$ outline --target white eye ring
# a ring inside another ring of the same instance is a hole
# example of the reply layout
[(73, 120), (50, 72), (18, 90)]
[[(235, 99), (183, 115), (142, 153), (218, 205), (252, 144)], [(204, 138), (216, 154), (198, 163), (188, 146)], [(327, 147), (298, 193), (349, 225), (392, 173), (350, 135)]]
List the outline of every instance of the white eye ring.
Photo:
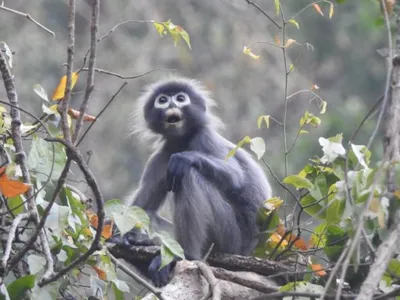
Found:
[(174, 103), (177, 107), (181, 107), (189, 105), (191, 103), (190, 98), (186, 93), (182, 92), (180, 92), (172, 97), (172, 99)]
[(171, 97), (168, 97), (170, 96), (163, 94), (159, 94), (161, 95), (157, 96), (154, 102), (154, 106), (155, 108), (159, 108), (164, 109), (168, 107), (171, 101)]

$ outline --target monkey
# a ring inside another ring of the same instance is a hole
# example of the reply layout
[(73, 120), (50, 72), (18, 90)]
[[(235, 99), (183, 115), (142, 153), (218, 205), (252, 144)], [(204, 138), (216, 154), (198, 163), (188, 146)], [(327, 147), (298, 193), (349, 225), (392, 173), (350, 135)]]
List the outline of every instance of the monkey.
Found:
[[(177, 240), (184, 250), (185, 258), (191, 260), (201, 260), (212, 244), (212, 250), (231, 254), (250, 255), (257, 242), (258, 229), (256, 223), (257, 210), (262, 206), (262, 202), (271, 197), (271, 186), (261, 166), (244, 149), (238, 149), (233, 157), (226, 159), (228, 152), (236, 146), (218, 133), (223, 122), (212, 112), (216, 105), (208, 90), (198, 81), (183, 77), (170, 77), (149, 85), (136, 102), (133, 118), (134, 122), (134, 133), (139, 134), (141, 138), (147, 140), (152, 137), (158, 138), (155, 143), (154, 150), (146, 164), (137, 189), (130, 204), (143, 208), (149, 216), (153, 227), (173, 230)], [(168, 283), (173, 263), (159, 270), (161, 258), (155, 257), (148, 268), (148, 273), (155, 286), (163, 286)], [(172, 195), (173, 208), (173, 220), (172, 224), (157, 214), (168, 195)], [(128, 232), (123, 237), (125, 244), (135, 244), (138, 235), (133, 232)]]

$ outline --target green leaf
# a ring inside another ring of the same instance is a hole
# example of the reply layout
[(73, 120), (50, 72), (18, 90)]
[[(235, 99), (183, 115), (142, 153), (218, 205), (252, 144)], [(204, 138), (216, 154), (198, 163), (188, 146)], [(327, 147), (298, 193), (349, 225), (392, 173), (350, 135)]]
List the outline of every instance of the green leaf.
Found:
[(312, 234), (310, 238), (310, 245), (311, 245), (316, 248), (323, 247), (326, 245), (326, 238), (325, 233), (327, 228), (327, 224), (325, 223), (321, 223), (320, 225), (316, 226), (313, 230)]
[(53, 145), (54, 147), (54, 162), (53, 171), (51, 174), (51, 180), (58, 180), (65, 165), (66, 161), (66, 155), (65, 148), (62, 144), (58, 143), (51, 143), (47, 142), (43, 139), (35, 135), (31, 144), (31, 148), (28, 157), (28, 163), (31, 170), (35, 172), (37, 179), (43, 182), (47, 181), (49, 175), (50, 175), (53, 159)]
[(320, 200), (325, 197), (326, 197), (328, 193), (328, 189), (327, 182), (326, 178), (324, 174), (319, 174), (314, 180), (314, 184), (312, 189), (310, 191), (311, 196), (316, 200)]
[(313, 185), (309, 179), (308, 181), (308, 179), (298, 175), (290, 175), (285, 178), (284, 177), (283, 183), (290, 184), (297, 188), (297, 189), (304, 188), (310, 189), (314, 186)]
[(39, 84), (35, 84), (34, 86), (33, 84), (33, 90), (39, 97), (48, 102), (49, 102), (47, 93), (45, 89)]
[(116, 225), (121, 232), (121, 236), (128, 232), (135, 227), (142, 228), (149, 231), (150, 220), (148, 216), (144, 210), (136, 206), (132, 206), (124, 211), (122, 215), (112, 211), (112, 216), (114, 219)]
[(125, 292), (123, 292), (117, 288), (116, 284), (112, 282), (112, 287), (114, 294), (114, 299), (117, 300), (125, 300), (124, 293)]
[(326, 219), (328, 224), (338, 224), (341, 220), (344, 207), (344, 201), (340, 199), (336, 198), (333, 198), (330, 202), (329, 200), (328, 206), (326, 210)]
[(9, 209), (14, 213), (12, 214), (17, 215), (23, 212), (24, 210), (24, 201), (22, 197), (22, 195), (18, 195), (18, 196), (6, 199)]
[(127, 208), (121, 200), (116, 198), (106, 201), (104, 204), (105, 217), (110, 218), (112, 217), (112, 213), (122, 214)]
[(179, 32), (182, 38), (186, 43), (188, 46), (190, 50), (191, 48), (190, 39), (189, 35), (183, 28), (179, 26)]
[(31, 300), (52, 300), (56, 299), (59, 295), (59, 290), (60, 282), (53, 282), (41, 287), (35, 286), (32, 291), (32, 296)]
[(305, 195), (307, 196), (303, 196), (300, 200), (300, 202), (305, 211), (311, 216), (315, 216), (319, 218), (325, 219), (326, 217), (326, 211), (323, 206), (320, 205), (318, 201), (317, 201), (309, 194)]
[(159, 231), (161, 232), (158, 232), (154, 235), (160, 238), (163, 245), (174, 255), (179, 257), (184, 258), (184, 252), (182, 248), (178, 242), (173, 239), (169, 233), (164, 231)]
[(25, 294), (28, 290), (32, 289), (35, 285), (35, 281), (36, 275), (27, 275), (18, 279), (17, 279), (11, 283), (7, 286), (7, 290), (10, 297), (10, 300), (17, 300), (24, 299)]
[(250, 149), (257, 155), (258, 160), (260, 160), (263, 156), (266, 150), (265, 140), (259, 137), (254, 137), (256, 138), (251, 139), (250, 145)]
[(27, 262), (29, 266), (30, 273), (35, 274), (39, 273), (39, 272), (43, 271), (46, 265), (46, 261), (44, 257), (38, 255), (32, 254), (28, 256), (27, 261)]
[[(45, 225), (46, 228), (50, 228), (51, 229), (53, 234), (56, 235), (61, 235), (64, 230), (69, 223), (68, 222), (68, 218), (70, 214), (71, 211), (69, 207), (59, 205), (56, 203), (54, 203), (47, 218)], [(46, 207), (49, 203), (46, 201), (42, 200), (42, 202), (38, 203), (42, 208)]]
[(268, 115), (262, 115), (257, 118), (257, 125), (259, 129), (261, 128), (263, 121), (266, 123), (266, 127), (269, 128), (269, 124), (270, 116)]
[(173, 261), (174, 257), (173, 253), (169, 250), (169, 248), (164, 245), (162, 245), (161, 248), (161, 264), (159, 268), (159, 270), (160, 270), (167, 265)]
[(387, 272), (389, 272), (389, 274), (394, 275), (396, 277), (400, 277), (400, 261), (397, 259), (392, 259), (389, 264), (387, 268)]
[(164, 25), (161, 23), (154, 22), (153, 24), (155, 27), (160, 36), (161, 37), (162, 37), (167, 34), (167, 30), (166, 32)]
[(357, 162), (366, 169), (368, 166), (370, 162), (371, 153), (366, 146), (361, 145), (357, 145), (351, 144), (352, 153), (350, 153), (351, 156), (353, 154), (355, 157)]
[(248, 136), (246, 136), (240, 141), (238, 143), (232, 150), (230, 150), (225, 158), (225, 160), (227, 160), (235, 155), (238, 149), (242, 147), (244, 144), (248, 144), (251, 143), (251, 138)]
[(321, 159), (322, 164), (323, 163), (330, 163), (334, 161), (337, 157), (343, 156), (347, 153), (345, 149), (342, 145), (342, 136), (341, 134), (334, 137), (326, 139), (321, 137), (318, 140), (321, 146), (324, 153), (324, 155)]
[(117, 289), (123, 292), (129, 293), (130, 289), (127, 283), (124, 281), (118, 279), (114, 279), (112, 282), (114, 283)]
[(274, 0), (275, 8), (277, 16), (278, 15), (280, 11), (280, 1), (278, 0)]
[(293, 24), (295, 26), (296, 26), (297, 29), (299, 29), (299, 24), (295, 19), (291, 19), (287, 22)]
[(325, 114), (327, 109), (327, 103), (326, 101), (322, 101), (321, 107), (320, 114)]
[(302, 134), (309, 134), (309, 132), (305, 130), (301, 129), (299, 133), (299, 135)]

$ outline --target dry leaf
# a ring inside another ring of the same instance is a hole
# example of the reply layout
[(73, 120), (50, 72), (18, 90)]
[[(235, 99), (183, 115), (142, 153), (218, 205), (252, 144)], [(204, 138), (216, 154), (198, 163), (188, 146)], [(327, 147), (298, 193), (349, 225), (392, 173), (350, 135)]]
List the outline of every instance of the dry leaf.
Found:
[(313, 6), (317, 12), (323, 16), (324, 16), (323, 12), (322, 12), (321, 8), (318, 3), (313, 3)]
[(106, 279), (107, 281), (107, 276), (105, 271), (96, 266), (92, 266), (92, 267), (96, 272), (98, 276), (100, 279), (105, 281)]
[(28, 191), (30, 187), (31, 186), (27, 184), (16, 180), (10, 180), (5, 172), (6, 168), (5, 166), (4, 166), (0, 168), (0, 190), (2, 194), (6, 197), (15, 197)]
[(327, 273), (326, 272), (324, 269), (324, 267), (319, 264), (310, 264), (311, 269), (315, 272), (316, 275), (321, 276), (326, 276)]
[(102, 232), (102, 236), (106, 239), (109, 239), (112, 235), (113, 221), (109, 222), (105, 222), (107, 223), (105, 224)]
[[(64, 98), (65, 94), (66, 83), (67, 79), (65, 74), (60, 80), (60, 81), (52, 96), (52, 100), (59, 100)], [(71, 90), (72, 90), (76, 83), (78, 78), (78, 73), (74, 72), (72, 73), (71, 82)]]
[[(71, 117), (73, 119), (78, 119), (80, 115), (80, 112), (74, 109), (70, 108), (69, 107), (68, 113)], [(83, 118), (84, 121), (88, 121), (92, 122), (93, 121), (97, 118), (91, 115), (85, 114)]]

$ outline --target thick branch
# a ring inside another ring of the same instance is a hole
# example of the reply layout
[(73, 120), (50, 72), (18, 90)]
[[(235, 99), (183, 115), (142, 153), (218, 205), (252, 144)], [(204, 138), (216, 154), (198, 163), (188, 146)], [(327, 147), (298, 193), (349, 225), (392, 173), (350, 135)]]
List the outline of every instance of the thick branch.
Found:
[[(211, 266), (218, 267), (233, 271), (246, 271), (255, 273), (266, 276), (282, 273), (282, 275), (274, 277), (274, 280), (279, 284), (284, 284), (290, 281), (294, 281), (296, 277), (293, 273), (294, 269), (281, 263), (259, 258), (219, 253), (213, 253), (208, 257), (207, 261)], [(160, 248), (157, 246), (133, 246), (129, 248), (118, 244), (108, 243), (107, 246), (108, 250), (117, 258), (122, 258), (133, 264), (140, 262), (143, 263), (150, 263), (152, 259), (160, 253)]]
[[(30, 176), (26, 161), (26, 156), (22, 141), (20, 126), (22, 125), (20, 114), (18, 98), (14, 78), (9, 69), (5, 58), (1, 50), (0, 53), (0, 72), (1, 72), (8, 99), (11, 105), (10, 112), (11, 120), (11, 135), (12, 137), (16, 155), (16, 163), (20, 165), (23, 181), (28, 184), (31, 184)], [(53, 260), (50, 254), (50, 248), (44, 230), (40, 234), (40, 239), (46, 259), (46, 273), (53, 273)], [(36, 205), (32, 189), (30, 189), (26, 192), (28, 209), (35, 224), (38, 224), (39, 216)]]
[(397, 227), (392, 231), (387, 240), (382, 243), (377, 250), (376, 259), (374, 263), (369, 270), (371, 270), (362, 285), (358, 296), (355, 300), (363, 300), (372, 299), (379, 283), (380, 282), (385, 271), (394, 254), (398, 249), (400, 245), (400, 224), (397, 224)]

